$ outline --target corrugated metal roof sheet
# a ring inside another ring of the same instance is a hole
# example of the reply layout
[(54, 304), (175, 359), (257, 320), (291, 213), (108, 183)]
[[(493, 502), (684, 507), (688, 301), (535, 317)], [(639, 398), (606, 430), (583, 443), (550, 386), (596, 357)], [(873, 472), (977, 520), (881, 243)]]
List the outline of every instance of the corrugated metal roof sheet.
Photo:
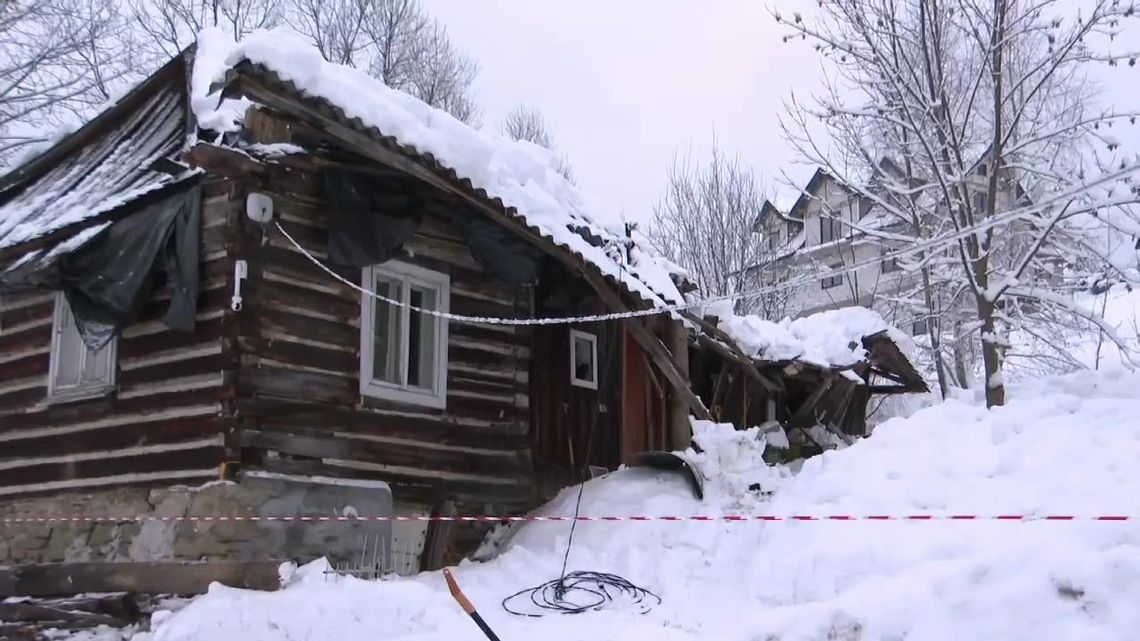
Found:
[(71, 225), (84, 222), (175, 182), (180, 178), (152, 168), (156, 161), (173, 156), (182, 147), (187, 117), (184, 94), (179, 87), (167, 86), (156, 91), (137, 109), (125, 113), (121, 121), (115, 122), (88, 142), (73, 150), (42, 175), (31, 180), (0, 206), (0, 249), (18, 245)]

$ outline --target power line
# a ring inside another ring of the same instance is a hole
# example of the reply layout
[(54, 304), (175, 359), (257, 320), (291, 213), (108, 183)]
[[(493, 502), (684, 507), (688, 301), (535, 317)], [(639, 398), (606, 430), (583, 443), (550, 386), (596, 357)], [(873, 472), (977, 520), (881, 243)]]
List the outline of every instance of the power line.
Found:
[(968, 236), (1003, 224), (1026, 215), (1021, 210), (1014, 210), (949, 234), (915, 243), (908, 247), (881, 254), (852, 264), (815, 272), (776, 284), (746, 290), (736, 293), (709, 297), (682, 303), (669, 303), (648, 309), (569, 317), (525, 318), (504, 318), (464, 315), (424, 308), (387, 297), (360, 286), (337, 273), (306, 249), (287, 232), (278, 220), (273, 223), (294, 248), (321, 270), (339, 282), (369, 297), (391, 305), (426, 315), (461, 323), (508, 326), (544, 326), (620, 320), (674, 313), (707, 306), (715, 303), (757, 297), (815, 283), (820, 279), (843, 275), (865, 267), (877, 266), (887, 261), (919, 253), (936, 252)]

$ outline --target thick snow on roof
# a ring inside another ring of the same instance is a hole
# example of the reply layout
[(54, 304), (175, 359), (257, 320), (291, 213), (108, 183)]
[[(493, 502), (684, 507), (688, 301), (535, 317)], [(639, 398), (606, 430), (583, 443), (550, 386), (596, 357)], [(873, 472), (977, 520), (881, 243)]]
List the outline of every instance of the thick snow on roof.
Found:
[[(950, 520), (828, 521), (827, 515), (1064, 515), (1133, 514), (1140, 480), (1140, 402), (1136, 396), (1140, 376), (1089, 372), (1012, 390), (1009, 405), (987, 411), (983, 405), (949, 401), (881, 425), (872, 437), (808, 460), (797, 474), (763, 465), (759, 430), (740, 431), (699, 423), (695, 436), (703, 451), (684, 453), (708, 480), (704, 501), (697, 500), (680, 474), (634, 467), (586, 482), (579, 505), (579, 487), (569, 488), (537, 513), (546, 516), (583, 516), (815, 515), (815, 521), (590, 521), (575, 524), (572, 549), (566, 551), (570, 522), (533, 522), (517, 525), (497, 557), (482, 563), (462, 562), (454, 572), (462, 588), (500, 638), (557, 641), (592, 639), (676, 641), (975, 640), (1034, 641), (1069, 639), (1100, 641), (1134, 639), (1140, 622), (1140, 530), (1129, 522)], [(439, 572), (381, 582), (327, 575), (324, 559), (284, 574), (287, 585), (275, 593), (215, 586), (176, 613), (160, 612), (137, 641), (399, 640), (440, 641), (482, 638), (474, 623), (452, 599)], [(506, 614), (499, 603), (513, 593), (558, 577), (568, 553), (567, 569), (615, 573), (658, 594), (663, 601), (646, 614), (616, 593), (613, 607), (571, 616), (519, 617)]]
[[(214, 28), (200, 34), (192, 82), (192, 104), (199, 121), (223, 128), (231, 126), (237, 104), (204, 95), (211, 84), (223, 80), (230, 69), (245, 60), (260, 65), (300, 88), (308, 96), (323, 98), (353, 117), (423, 154), (431, 153), (439, 162), (517, 211), (517, 216), (546, 237), (577, 254), (654, 305), (684, 302), (671, 276), (668, 263), (656, 259), (656, 253), (645, 244), (610, 231), (598, 223), (595, 211), (575, 186), (558, 173), (558, 159), (547, 150), (529, 142), (513, 141), (495, 132), (476, 129), (404, 92), (396, 91), (358, 69), (326, 62), (314, 47), (287, 28), (255, 32), (236, 44)], [(586, 230), (615, 248), (633, 244), (628, 263), (618, 252), (595, 246), (578, 230)]]
[(880, 314), (868, 308), (855, 306), (825, 311), (794, 320), (785, 319), (777, 323), (754, 315), (737, 315), (733, 313), (731, 303), (717, 303), (708, 307), (704, 313), (718, 317), (718, 327), (736, 341), (740, 348), (755, 359), (766, 361), (789, 361), (796, 360), (824, 367), (847, 367), (865, 359), (866, 352), (862, 345), (862, 338), (885, 331), (906, 353), (911, 342), (907, 336), (887, 323)]

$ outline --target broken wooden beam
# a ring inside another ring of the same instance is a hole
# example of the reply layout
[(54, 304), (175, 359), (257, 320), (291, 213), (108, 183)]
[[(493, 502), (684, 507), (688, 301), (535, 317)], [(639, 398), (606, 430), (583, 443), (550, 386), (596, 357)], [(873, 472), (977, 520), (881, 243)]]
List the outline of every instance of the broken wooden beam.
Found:
[(206, 561), (196, 562), (158, 561), (154, 562), (93, 562), (34, 564), (6, 567), (0, 567), (0, 598), (21, 596), (34, 597), (54, 597), (88, 593), (128, 592), (136, 594), (165, 594), (192, 595), (205, 593), (211, 583), (218, 582), (231, 587), (273, 591), (279, 587), (278, 569), (281, 561)]

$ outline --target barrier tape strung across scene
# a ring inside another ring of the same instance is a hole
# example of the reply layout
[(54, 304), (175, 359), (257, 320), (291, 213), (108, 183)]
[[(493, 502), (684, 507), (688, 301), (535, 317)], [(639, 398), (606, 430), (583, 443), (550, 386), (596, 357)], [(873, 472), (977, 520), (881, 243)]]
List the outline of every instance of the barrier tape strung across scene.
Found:
[(815, 515), (730, 514), (726, 515), (691, 515), (559, 516), (522, 515), (518, 516), (471, 515), (448, 516), (416, 515), (330, 515), (256, 516), (169, 516), (147, 515), (114, 517), (68, 516), (34, 517), (0, 517), (0, 524), (17, 524), (75, 522), (177, 522), (276, 521), (327, 522), (408, 521), (495, 522), (563, 522), (574, 521), (597, 522), (739, 522), (868, 521), (1001, 521), (1018, 522), (1041, 521), (1096, 521), (1101, 522), (1140, 521), (1140, 515), (1023, 515), (1013, 514), (979, 515), (952, 514), (946, 515), (924, 514), (894, 515)]

